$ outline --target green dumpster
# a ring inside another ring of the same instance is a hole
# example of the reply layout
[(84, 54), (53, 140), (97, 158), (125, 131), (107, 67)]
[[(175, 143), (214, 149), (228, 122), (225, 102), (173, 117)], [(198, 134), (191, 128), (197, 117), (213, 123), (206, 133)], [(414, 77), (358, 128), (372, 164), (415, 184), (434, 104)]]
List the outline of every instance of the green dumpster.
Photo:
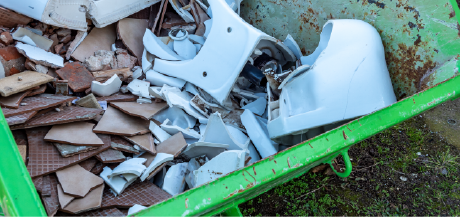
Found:
[[(452, 100), (460, 96), (460, 77), (456, 77), (458, 73), (458, 61), (460, 50), (460, 27), (458, 23), (460, 11), (455, 0), (244, 0), (241, 6), (241, 15), (248, 23), (277, 38), (284, 39), (289, 33), (295, 38), (305, 55), (312, 53), (318, 44), (323, 24), (330, 19), (358, 19), (366, 21), (375, 27), (380, 34), (385, 48), (386, 58), (395, 93), (399, 101), (391, 106), (355, 120), (295, 146), (211, 182), (190, 190), (153, 206), (136, 214), (136, 216), (154, 216), (214, 215), (218, 214), (235, 216), (240, 214), (237, 205), (257, 196), (276, 186), (301, 175), (317, 165), (330, 162), (339, 155), (343, 156), (346, 166), (345, 171), (339, 176), (346, 176), (353, 170), (346, 151), (353, 145), (377, 133), (434, 107), (448, 100)], [(5, 119), (1, 113), (0, 118), (0, 201), (0, 215), (45, 216), (44, 208), (23, 162)]]

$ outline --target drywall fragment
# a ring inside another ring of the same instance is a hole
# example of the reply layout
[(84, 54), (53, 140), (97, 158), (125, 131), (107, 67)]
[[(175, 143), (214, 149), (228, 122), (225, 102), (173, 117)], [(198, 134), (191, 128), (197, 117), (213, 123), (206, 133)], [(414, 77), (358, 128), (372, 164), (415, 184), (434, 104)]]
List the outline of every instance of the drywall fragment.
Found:
[(144, 158), (133, 158), (123, 162), (113, 169), (112, 173), (107, 178), (111, 178), (118, 175), (132, 174), (138, 177), (139, 176), (144, 172), (146, 168), (143, 164), (148, 160)]
[(222, 107), (216, 104), (210, 103), (206, 101), (198, 94), (190, 100), (190, 105), (198, 111), (204, 116), (209, 118), (212, 113), (218, 112), (220, 115), (225, 117), (231, 111), (229, 111)]
[(149, 128), (151, 132), (155, 137), (156, 138), (161, 142), (165, 141), (171, 137), (171, 135), (169, 134), (152, 121), (150, 121), (150, 125)]
[(97, 159), (103, 163), (115, 163), (122, 162), (126, 160), (126, 158), (121, 151), (116, 150), (112, 149), (109, 149), (97, 155), (96, 156)]
[(194, 127), (196, 123), (196, 119), (186, 113), (181, 109), (176, 107), (170, 107), (160, 112), (155, 115), (154, 115), (153, 119), (161, 123), (168, 119), (172, 122), (172, 125), (175, 125), (183, 129), (189, 128), (193, 128)]
[(64, 192), (61, 185), (59, 184), (57, 185), (58, 197), (60, 206), (65, 208), (69, 203), (75, 199), (76, 198), (72, 196), (64, 193)]
[(129, 55), (126, 49), (117, 48), (115, 51), (117, 60), (117, 67), (120, 68), (126, 68), (132, 69), (136, 63), (137, 62), (137, 58)]
[(17, 48), (18, 52), (29, 58), (29, 59), (37, 64), (42, 64), (40, 65), (48, 66), (54, 68), (59, 68), (64, 67), (63, 61), (65, 60), (62, 57), (52, 53), (46, 51), (40, 48), (33, 46), (27, 44), (17, 43), (15, 47)]
[(95, 96), (91, 93), (86, 96), (82, 98), (81, 98), (75, 102), (76, 104), (76, 105), (88, 108), (102, 109)]
[(278, 144), (270, 140), (266, 123), (264, 123), (258, 118), (249, 110), (245, 110), (241, 116), (241, 120), (246, 129), (249, 136), (252, 141), (260, 154), (262, 158), (264, 158), (277, 153)]
[(92, 131), (94, 124), (86, 122), (73, 122), (75, 123), (70, 123), (58, 125), (53, 126), (49, 132), (45, 136), (44, 140), (50, 142), (55, 142), (65, 144), (85, 146), (100, 146), (104, 145), (103, 141), (94, 133)]
[(147, 207), (141, 205), (135, 204), (135, 205), (129, 208), (128, 211), (128, 215), (131, 215), (147, 208)]
[(148, 176), (150, 176), (150, 173), (156, 169), (157, 167), (166, 162), (171, 161), (174, 159), (174, 155), (165, 153), (157, 153), (157, 154), (154, 159), (150, 164), (148, 167), (140, 177), (141, 181), (145, 181)]
[(176, 12), (188, 23), (190, 23), (195, 22), (195, 21), (192, 15), (187, 11), (182, 8), (186, 5), (181, 5), (178, 0), (170, 0), (169, 2)]
[(101, 185), (101, 186), (91, 191), (88, 195), (83, 198), (77, 198), (75, 199), (71, 202), (64, 208), (62, 208), (62, 211), (67, 212), (74, 214), (77, 214), (96, 209), (100, 207), (101, 207), (102, 202), (102, 198), (104, 190), (104, 185)]
[(93, 132), (120, 135), (128, 136), (132, 136), (149, 132), (149, 121), (136, 117), (130, 116), (110, 106), (109, 106), (105, 112), (102, 118), (97, 125), (93, 130)]
[(167, 60), (183, 60), (183, 58), (175, 53), (174, 51), (161, 41), (158, 37), (153, 34), (151, 30), (147, 29), (146, 30), (143, 39), (143, 43), (148, 53), (152, 54), (158, 57), (159, 58)]
[(148, 82), (136, 79), (135, 79), (130, 83), (128, 85), (128, 90), (132, 92), (134, 95), (138, 95), (138, 96), (150, 99), (151, 98), (149, 92), (150, 83)]
[(116, 74), (115, 73), (112, 77), (105, 82), (103, 83), (101, 83), (97, 81), (92, 81), (91, 86), (91, 91), (95, 94), (99, 96), (109, 96), (115, 93), (119, 92), (119, 90), (122, 84), (122, 82)]
[(91, 87), (91, 83), (94, 79), (94, 78), (90, 72), (85, 68), (85, 66), (78, 62), (73, 62), (69, 63), (66, 63), (64, 67), (56, 71), (60, 78), (64, 80), (68, 80), (69, 86), (74, 92), (82, 92)]
[(153, 138), (152, 134), (148, 133), (147, 134), (132, 136), (128, 137), (124, 136), (123, 138), (127, 139), (130, 142), (135, 145), (134, 147), (138, 146), (139, 147), (143, 150), (144, 150), (152, 154), (156, 154), (157, 153), (154, 142), (154, 138)]
[(8, 46), (9, 45), (14, 42), (13, 38), (9, 32), (2, 32), (0, 35), (0, 41), (1, 41), (6, 45)]
[(133, 75), (132, 71), (128, 68), (118, 68), (120, 69), (115, 69), (103, 71), (98, 71), (92, 72), (93, 75), (96, 81), (102, 82), (107, 80), (116, 74), (122, 81), (128, 81)]
[(148, 20), (140, 19), (126, 18), (119, 21), (118, 22), (117, 30), (120, 37), (123, 43), (127, 48), (131, 52), (137, 57), (139, 64), (141, 64), (142, 56), (144, 48), (142, 41), (144, 29), (148, 28)]
[[(86, 37), (89, 34), (85, 31), (78, 31), (76, 35), (74, 40), (71, 43), (68, 48), (65, 56), (68, 61), (75, 50), (81, 43)], [(54, 42), (53, 45), (55, 45)]]
[(7, 97), (0, 97), (0, 105), (3, 107), (16, 109), (20, 106), (19, 105), (24, 98), (24, 97), (28, 96), (29, 93), (33, 91), (29, 90), (24, 92), (14, 94)]
[(297, 43), (289, 33), (286, 37), (286, 38), (283, 43), (284, 44), (293, 52), (297, 59), (300, 59), (303, 55), (300, 48)]
[(72, 57), (81, 62), (85, 61), (85, 59), (93, 55), (95, 52), (100, 50), (111, 51), (111, 44), (115, 43), (116, 37), (116, 26), (117, 25), (113, 24), (103, 28), (95, 28), (89, 33), (71, 55)]
[(243, 150), (247, 149), (247, 143), (241, 143), (236, 139), (233, 136), (229, 131), (227, 127), (222, 120), (220, 115), (217, 113), (215, 113), (210, 116), (206, 129), (201, 138), (199, 142), (213, 143), (222, 144), (229, 144), (228, 150)]
[(23, 55), (19, 53), (15, 46), (9, 46), (4, 48), (0, 48), (0, 79), (5, 77), (25, 71), (26, 69), (25, 65), (26, 59)]
[(115, 69), (117, 68), (117, 63), (116, 59), (115, 54), (113, 51), (99, 50), (92, 55), (86, 58), (83, 63), (88, 69), (90, 71), (97, 71)]
[(153, 85), (162, 87), (165, 84), (169, 86), (181, 88), (185, 85), (186, 82), (184, 80), (168, 76), (164, 75), (153, 70), (150, 70), (146, 72), (146, 80), (150, 82)]
[(267, 100), (263, 97), (259, 97), (258, 99), (253, 102), (250, 103), (242, 107), (241, 109), (245, 109), (249, 110), (255, 114), (262, 116), (262, 115), (265, 111), (267, 104)]
[(205, 164), (197, 170), (193, 171), (193, 177), (195, 182), (195, 186), (198, 186), (208, 182), (214, 180), (219, 177), (223, 176), (240, 168), (244, 167), (245, 157), (245, 151), (239, 151), (233, 150), (231, 151), (226, 151), (218, 155)]
[(174, 196), (183, 192), (184, 191), (186, 182), (185, 181), (185, 176), (187, 169), (187, 167), (188, 163), (184, 162), (186, 163), (179, 163), (170, 167), (166, 174), (165, 178), (164, 179), (164, 183), (162, 189)]
[(56, 176), (57, 176), (64, 192), (69, 195), (79, 198), (84, 197), (92, 190), (104, 183), (102, 179), (98, 177), (86, 170), (81, 167), (80, 165), (76, 164), (76, 165), (60, 170), (56, 172)]
[(134, 102), (112, 102), (111, 105), (127, 114), (143, 118), (144, 119), (149, 120), (157, 113), (169, 107), (165, 102), (161, 103), (141, 104)]
[(33, 46), (36, 46), (47, 51), (49, 51), (49, 50), (53, 43), (53, 41), (40, 35), (36, 34), (29, 30), (25, 28), (19, 27), (12, 35), (13, 39), (20, 41)]
[(197, 132), (194, 130), (189, 128), (185, 129), (183, 129), (177, 126), (173, 125), (169, 119), (166, 119), (160, 126), (161, 128), (169, 134), (172, 135), (174, 135), (180, 132), (183, 134), (184, 138), (189, 139), (200, 139), (201, 137), (201, 135)]
[(0, 79), (0, 94), (4, 97), (10, 96), (16, 93), (18, 93), (46, 83), (52, 81), (54, 78), (48, 75), (36, 72), (30, 71), (27, 71), (16, 74)]
[(184, 138), (182, 133), (178, 133), (172, 136), (165, 141), (162, 142), (156, 147), (157, 153), (166, 153), (174, 155), (174, 157), (177, 157), (187, 146), (187, 144)]
[(214, 157), (228, 149), (229, 145), (225, 144), (210, 143), (204, 142), (197, 142), (187, 146), (187, 148), (183, 151), (181, 155), (182, 155), (189, 159), (205, 155), (210, 159), (214, 158)]
[[(3, 26), (9, 28), (13, 28), (17, 26), (18, 24), (25, 25), (26, 25), (33, 20), (31, 18), (15, 12), (6, 8), (2, 7), (0, 7), (0, 26)], [(3, 6), (4, 3), (2, 1), (2, 6)], [(17, 4), (18, 6), (21, 4)]]

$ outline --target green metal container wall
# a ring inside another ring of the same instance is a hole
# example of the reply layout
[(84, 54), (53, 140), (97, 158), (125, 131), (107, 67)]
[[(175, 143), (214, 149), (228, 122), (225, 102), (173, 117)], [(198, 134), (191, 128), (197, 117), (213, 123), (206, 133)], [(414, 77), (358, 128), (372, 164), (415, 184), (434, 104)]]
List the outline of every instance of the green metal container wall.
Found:
[[(285, 0), (243, 0), (241, 11), (243, 19), (265, 32), (282, 40), (290, 33), (297, 41), (305, 55), (313, 52), (319, 41), (319, 37), (323, 24), (329, 19), (361, 19), (373, 25), (380, 33), (385, 47), (387, 64), (389, 68), (395, 92), (400, 101), (386, 108), (351, 122), (284, 151), (220, 178), (212, 182), (190, 190), (140, 212), (135, 216), (153, 216), (214, 215), (225, 211), (224, 215), (241, 215), (236, 206), (276, 186), (303, 174), (316, 165), (329, 162), (340, 154), (345, 156), (349, 147), (379, 132), (436, 106), (448, 100), (452, 100), (460, 96), (460, 77), (453, 77), (458, 74), (460, 46), (460, 26), (458, 22), (460, 11), (455, 0)], [(46, 214), (2, 113), (0, 119), (0, 151), (2, 155), (0, 162), (0, 215), (42, 216)]]

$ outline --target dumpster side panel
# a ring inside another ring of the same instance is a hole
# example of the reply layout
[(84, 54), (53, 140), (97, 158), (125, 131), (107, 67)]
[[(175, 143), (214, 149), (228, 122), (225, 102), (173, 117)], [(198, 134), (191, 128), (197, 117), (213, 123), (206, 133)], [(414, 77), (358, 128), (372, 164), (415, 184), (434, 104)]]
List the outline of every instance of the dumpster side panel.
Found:
[(460, 33), (455, 11), (457, 7), (454, 2), (455, 9), (448, 0), (360, 0), (348, 1), (326, 0), (245, 0), (242, 4), (242, 16), (245, 20), (266, 33), (282, 40), (289, 34), (297, 41), (304, 55), (312, 54), (319, 42), (319, 36), (325, 23), (330, 19), (358, 19), (366, 21), (375, 27), (380, 34), (384, 44), (386, 58), (396, 96), (400, 99), (432, 86), (459, 72), (455, 64), (454, 72), (450, 71), (445, 76), (446, 70), (440, 70), (444, 65), (457, 62), (460, 45)]

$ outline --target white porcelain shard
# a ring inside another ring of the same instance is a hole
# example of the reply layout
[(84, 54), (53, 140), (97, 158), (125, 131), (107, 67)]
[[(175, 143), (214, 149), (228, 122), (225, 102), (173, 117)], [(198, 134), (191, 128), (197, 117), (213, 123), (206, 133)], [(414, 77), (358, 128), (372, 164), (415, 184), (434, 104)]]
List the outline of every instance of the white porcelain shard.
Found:
[(228, 150), (243, 150), (247, 149), (247, 143), (241, 143), (232, 136), (227, 127), (222, 120), (220, 114), (215, 113), (210, 116), (207, 124), (206, 129), (201, 138), (199, 142), (213, 143), (220, 144), (225, 144), (229, 145)]
[(225, 117), (230, 111), (227, 110), (216, 104), (210, 103), (206, 101), (198, 94), (190, 100), (190, 105), (198, 111), (204, 116), (209, 118), (209, 117), (212, 113), (219, 112), (219, 114), (220, 114)]
[[(134, 70), (132, 78), (135, 79), (137, 79), (143, 75), (143, 71), (141, 67), (135, 66), (137, 67), (138, 67), (138, 68)], [(135, 68), (134, 66), (133, 70)]]
[(149, 92), (150, 82), (142, 81), (143, 80), (134, 79), (133, 81), (128, 84), (127, 89), (133, 94), (142, 97), (150, 99), (151, 98)]
[(300, 48), (296, 41), (293, 38), (289, 33), (283, 43), (294, 53), (297, 59), (300, 59), (302, 57), (302, 53)]
[(150, 70), (146, 72), (146, 80), (148, 81), (153, 85), (158, 86), (162, 86), (165, 84), (167, 84), (169, 86), (181, 88), (185, 85), (186, 82), (184, 80), (168, 76), (164, 75), (153, 70)]
[(141, 181), (145, 181), (145, 179), (149, 176), (151, 172), (157, 168), (157, 167), (166, 162), (171, 161), (175, 158), (174, 157), (172, 154), (161, 153), (157, 153), (154, 159), (150, 164), (149, 166), (140, 177)]
[(131, 183), (135, 181), (135, 179), (130, 182), (129, 182), (125, 179), (119, 176), (113, 176), (112, 178), (108, 178), (109, 175), (111, 175), (112, 171), (109, 167), (104, 167), (102, 172), (101, 172), (100, 176), (110, 187), (117, 195), (121, 194)]
[[(181, 91), (177, 88), (169, 88), (162, 87), (162, 92), (166, 101), (170, 107), (177, 107), (183, 109), (185, 112), (194, 117), (200, 121), (200, 123), (207, 123), (208, 119), (204, 116), (201, 113), (191, 106), (190, 101), (193, 98), (185, 91)], [(164, 88), (165, 90), (164, 92), (163, 90)]]
[(255, 114), (262, 116), (262, 115), (265, 111), (267, 104), (267, 100), (263, 97), (259, 97), (258, 99), (253, 102), (250, 103), (242, 107), (241, 109), (246, 109), (251, 111)]
[(146, 72), (151, 69), (152, 69), (153, 65), (152, 63), (153, 63), (155, 57), (151, 54), (144, 48), (142, 59), (142, 69), (145, 73)]
[(190, 159), (204, 155), (210, 159), (214, 158), (214, 157), (228, 149), (229, 145), (225, 144), (221, 144), (204, 142), (196, 142), (191, 144), (180, 154), (182, 155), (189, 159)]
[(153, 33), (150, 29), (146, 29), (146, 31), (143, 38), (143, 43), (145, 47), (146, 51), (154, 55), (159, 58), (166, 60), (185, 60), (181, 56), (177, 55), (172, 49), (165, 44), (156, 36)]
[(139, 176), (144, 172), (146, 168), (147, 167), (142, 164), (148, 160), (144, 158), (132, 158), (121, 163), (116, 167), (113, 169), (112, 174), (109, 175), (108, 178), (113, 178), (111, 177), (119, 175), (124, 175), (126, 178), (126, 174), (131, 174), (138, 177)]
[(166, 167), (164, 167), (155, 175), (154, 175), (153, 179), (153, 183), (159, 187), (161, 188), (163, 186), (164, 180), (165, 175), (166, 177), (166, 171), (167, 173)]
[(154, 86), (150, 86), (152, 87), (149, 87), (149, 94), (154, 97), (156, 98), (165, 100), (163, 95), (161, 93), (161, 87)]
[(193, 171), (195, 186), (198, 186), (213, 180), (217, 178), (244, 167), (245, 157), (246, 152), (244, 151), (230, 150), (232, 151), (226, 151), (218, 155), (212, 159), (197, 170)]
[(259, 154), (253, 144), (254, 143), (251, 143), (248, 145), (249, 155), (251, 158), (248, 163), (249, 164), (259, 161), (261, 159)]
[[(179, 78), (191, 83), (201, 88), (212, 96), (221, 104), (226, 100), (231, 90), (246, 62), (253, 52), (256, 47), (268, 47), (273, 53), (273, 57), (281, 64), (296, 60), (295, 55), (280, 41), (256, 29), (242, 19), (222, 0), (209, 0), (214, 15), (212, 20), (213, 24), (205, 43), (198, 54), (192, 60), (184, 61), (169, 61), (161, 59), (155, 59), (154, 70), (164, 74)], [(211, 64), (202, 64), (204, 63), (213, 63)]]
[(202, 47), (202, 45), (198, 44), (192, 44), (194, 45), (196, 49), (196, 53), (198, 53)]
[(246, 129), (249, 136), (254, 145), (260, 154), (261, 157), (264, 158), (272, 155), (277, 153), (278, 146), (275, 142), (271, 141), (268, 132), (267, 128), (265, 123), (258, 118), (249, 110), (245, 110), (241, 116), (241, 120)]
[(205, 28), (205, 32), (203, 36), (205, 40), (206, 39), (207, 39), (211, 31), (212, 25), (212, 19), (210, 19), (205, 21), (204, 22)]
[(64, 59), (60, 56), (31, 45), (25, 44), (18, 42), (15, 47), (17, 48), (18, 52), (29, 58), (32, 61), (36, 63), (44, 66), (48, 66), (54, 68), (59, 68), (64, 67)]
[(140, 104), (145, 104), (146, 103), (151, 104), (152, 102), (152, 100), (150, 99), (140, 97), (135, 101)]
[(178, 0), (170, 0), (171, 5), (176, 12), (183, 18), (185, 22), (190, 23), (195, 22), (194, 18), (193, 17), (190, 13), (191, 12), (185, 11), (187, 10), (181, 9), (186, 5), (181, 5)]
[(185, 129), (179, 127), (172, 124), (172, 122), (168, 119), (166, 119), (160, 126), (160, 128), (164, 130), (166, 132), (171, 135), (174, 135), (180, 132), (182, 132), (183, 135), (185, 139), (200, 139), (201, 137), (201, 135), (197, 132), (194, 130), (189, 128)]
[(301, 66), (304, 70), (299, 70), (287, 80), (283, 81), (282, 91), (279, 100), (279, 117), (270, 121), (268, 125), (268, 130), (271, 138), (276, 141), (284, 136), (302, 134), (313, 128), (365, 115), (395, 103), (396, 99), (385, 60), (385, 53), (379, 33), (368, 23), (358, 20), (330, 20), (324, 25), (319, 44), (317, 48), (311, 55), (301, 58), (302, 64), (312, 66), (308, 67)]
[(109, 96), (119, 91), (120, 88), (122, 84), (122, 82), (116, 74), (115, 73), (112, 77), (105, 82), (103, 83), (97, 82), (99, 81), (92, 81), (91, 88), (92, 93), (93, 93), (99, 96)]
[(202, 36), (191, 34), (189, 34), (189, 40), (194, 43), (197, 44), (204, 45), (205, 41), (204, 37)]
[(33, 46), (36, 46), (47, 51), (48, 51), (53, 43), (53, 41), (49, 39), (35, 33), (30, 30), (25, 28), (19, 27), (11, 36), (16, 40), (20, 41)]
[(147, 208), (147, 207), (141, 205), (135, 204), (135, 205), (129, 208), (128, 211), (128, 216), (138, 212)]
[(198, 95), (199, 93), (195, 86), (192, 84), (187, 82), (185, 85), (185, 90), (193, 95)]
[(181, 109), (176, 107), (170, 107), (166, 109), (165, 109), (154, 115), (153, 119), (154, 119), (162, 123), (167, 119), (168, 119), (173, 123), (171, 124), (179, 127), (183, 129), (189, 128), (193, 128), (194, 127), (196, 123), (196, 119), (186, 113)]
[(166, 174), (162, 188), (165, 191), (173, 196), (174, 196), (183, 192), (184, 191), (186, 182), (185, 181), (185, 176), (187, 169), (187, 167), (188, 163), (184, 162), (186, 163), (179, 163), (170, 167)]
[(191, 41), (187, 38), (186, 38), (182, 40), (174, 40), (174, 45), (173, 43), (174, 51), (180, 56), (184, 58), (182, 59), (188, 60), (192, 59), (196, 56), (197, 52), (196, 53), (196, 48)]
[(171, 137), (171, 135), (169, 134), (152, 121), (150, 121), (150, 123), (149, 128), (151, 132), (155, 137), (156, 138), (161, 142), (163, 142), (167, 140), (167, 139)]

